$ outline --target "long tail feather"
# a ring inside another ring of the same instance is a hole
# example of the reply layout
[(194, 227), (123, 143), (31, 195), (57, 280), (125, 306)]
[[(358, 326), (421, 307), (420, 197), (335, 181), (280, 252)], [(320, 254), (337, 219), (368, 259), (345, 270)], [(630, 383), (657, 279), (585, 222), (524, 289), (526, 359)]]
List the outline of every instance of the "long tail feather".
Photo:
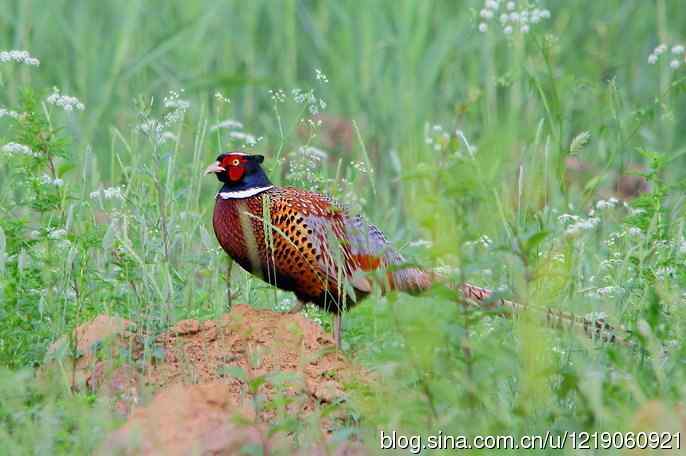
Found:
[(596, 319), (578, 316), (572, 313), (550, 308), (543, 308), (531, 306), (527, 306), (501, 298), (497, 298), (492, 290), (476, 286), (465, 282), (459, 287), (462, 295), (466, 302), (482, 309), (502, 310), (502, 314), (510, 316), (528, 310), (534, 312), (549, 326), (555, 328), (570, 329), (596, 340), (628, 346), (634, 346), (630, 331), (620, 326), (612, 326), (602, 318)]

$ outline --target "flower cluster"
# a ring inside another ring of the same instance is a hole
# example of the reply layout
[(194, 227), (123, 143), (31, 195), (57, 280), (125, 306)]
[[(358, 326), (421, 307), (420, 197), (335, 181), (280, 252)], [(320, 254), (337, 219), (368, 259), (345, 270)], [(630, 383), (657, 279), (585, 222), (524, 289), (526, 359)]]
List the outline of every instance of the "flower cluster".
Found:
[(558, 217), (559, 222), (565, 224), (569, 223), (565, 230), (565, 234), (569, 236), (575, 236), (585, 231), (589, 231), (597, 227), (600, 222), (600, 218), (590, 216), (592, 217), (585, 218), (570, 214), (563, 214)]
[(518, 9), (515, 1), (493, 0), (486, 0), (479, 14), (481, 20), (478, 27), (479, 31), (483, 33), (487, 32), (489, 27), (488, 22), (495, 22), (498, 17), (503, 32), (507, 35), (511, 35), (517, 28), (522, 34), (528, 33), (532, 26), (550, 18), (551, 15), (549, 10), (527, 5)]
[(15, 155), (23, 155), (33, 157), (39, 157), (39, 154), (31, 150), (31, 148), (25, 145), (13, 142), (11, 142), (4, 145), (1, 150), (5, 153), (10, 156)]
[[(664, 43), (657, 46), (648, 57), (649, 64), (656, 64), (663, 55), (668, 59), (670, 68), (674, 69), (678, 69), (681, 65), (685, 63), (686, 47), (680, 44), (672, 46), (670, 50), (667, 44)], [(668, 49), (671, 53), (671, 57), (668, 57)]]
[(0, 118), (5, 117), (10, 117), (16, 119), (18, 119), (20, 114), (18, 112), (4, 108), (0, 107)]
[(243, 124), (239, 121), (232, 119), (227, 119), (210, 127), (210, 131), (213, 131), (221, 129), (234, 130), (240, 130), (244, 128)]
[(291, 91), (292, 99), (298, 104), (303, 104), (307, 105), (308, 110), (310, 114), (314, 116), (320, 113), (320, 110), (325, 110), (327, 105), (324, 100), (316, 97), (313, 90), (306, 91), (296, 88)]
[(47, 174), (43, 174), (39, 179), (42, 184), (46, 185), (50, 185), (54, 186), (59, 187), (63, 186), (64, 182), (61, 178), (52, 178), (48, 175)]
[(66, 230), (62, 228), (58, 228), (60, 229), (50, 229), (47, 234), (49, 239), (56, 240), (64, 238), (67, 234)]
[(124, 200), (123, 187), (121, 186), (117, 186), (115, 187), (103, 188), (96, 191), (90, 193), (90, 199), (102, 199), (109, 200), (113, 199), (118, 200)]
[(219, 103), (224, 104), (230, 104), (231, 102), (231, 100), (227, 97), (224, 96), (220, 91), (216, 91), (214, 95), (214, 97)]
[(163, 107), (170, 110), (165, 114), (161, 120), (151, 117), (147, 111), (139, 113), (141, 121), (136, 127), (137, 130), (149, 137), (152, 142), (157, 145), (161, 145), (170, 140), (175, 140), (176, 136), (169, 130), (172, 126), (182, 121), (186, 112), (190, 107), (190, 102), (181, 98), (179, 92), (171, 91), (163, 100)]
[(493, 241), (486, 235), (481, 235), (477, 240), (469, 241), (464, 242), (464, 247), (467, 248), (481, 247), (485, 249), (489, 249), (493, 245)]
[(290, 156), (287, 179), (298, 182), (309, 187), (313, 190), (320, 190), (324, 183), (324, 179), (316, 172), (321, 164), (328, 156), (326, 152), (315, 147), (309, 146), (301, 146)]
[(28, 51), (14, 50), (8, 51), (0, 51), (0, 63), (12, 62), (12, 61), (25, 64), (32, 66), (40, 66), (40, 61), (36, 58), (31, 56)]
[(164, 120), (166, 124), (172, 124), (180, 122), (183, 118), (186, 112), (190, 107), (190, 102), (179, 97), (181, 93), (171, 90), (163, 100), (163, 107), (171, 110), (165, 115)]
[(283, 103), (285, 102), (287, 97), (285, 91), (281, 89), (270, 89), (268, 92), (271, 98), (274, 103)]
[(612, 197), (607, 200), (600, 200), (596, 202), (596, 206), (595, 206), (597, 210), (602, 210), (615, 208), (620, 202), (617, 198), (613, 197)]
[(315, 79), (323, 83), (328, 83), (329, 81), (326, 75), (319, 69), (315, 69)]
[(56, 87), (53, 88), (53, 93), (46, 98), (46, 102), (53, 105), (57, 106), (68, 112), (75, 111), (73, 110), (83, 111), (85, 108), (84, 104), (75, 97), (60, 94), (60, 90)]
[(252, 147), (256, 146), (258, 142), (260, 142), (264, 137), (260, 137), (256, 138), (254, 135), (240, 131), (229, 131), (229, 137), (233, 140), (238, 141), (243, 143), (243, 146)]
[(351, 161), (350, 164), (358, 173), (363, 174), (372, 175), (374, 172), (373, 168), (370, 166), (364, 161)]
[(424, 129), (424, 139), (426, 144), (432, 147), (435, 151), (439, 152), (445, 149), (449, 145), (451, 137), (449, 133), (439, 124), (431, 125), (428, 123), (426, 123)]

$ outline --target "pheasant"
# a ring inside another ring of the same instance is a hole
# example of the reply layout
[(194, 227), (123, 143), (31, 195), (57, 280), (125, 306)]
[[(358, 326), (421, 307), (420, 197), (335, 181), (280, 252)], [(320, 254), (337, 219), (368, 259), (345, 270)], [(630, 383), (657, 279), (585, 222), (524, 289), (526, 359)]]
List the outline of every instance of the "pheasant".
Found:
[[(381, 231), (358, 215), (352, 215), (343, 207), (327, 196), (295, 188), (273, 186), (261, 165), (265, 157), (234, 151), (220, 155), (206, 170), (204, 174), (214, 174), (223, 185), (217, 194), (213, 217), (213, 227), (219, 243), (226, 253), (244, 269), (280, 289), (293, 292), (299, 301), (292, 311), (299, 311), (305, 303), (311, 303), (333, 314), (333, 335), (337, 348), (341, 347), (341, 314), (370, 294), (375, 283), (385, 291), (394, 290), (415, 294), (425, 291), (441, 278), (431, 272), (407, 265), (402, 255), (390, 245)], [(601, 336), (606, 340), (616, 340), (615, 330), (601, 320), (591, 320), (556, 311), (545, 311), (545, 319), (554, 323), (574, 326), (587, 334)], [(493, 294), (490, 290), (465, 283), (458, 288), (468, 303), (492, 308), (498, 306), (515, 312), (524, 306), (501, 299), (492, 302)]]

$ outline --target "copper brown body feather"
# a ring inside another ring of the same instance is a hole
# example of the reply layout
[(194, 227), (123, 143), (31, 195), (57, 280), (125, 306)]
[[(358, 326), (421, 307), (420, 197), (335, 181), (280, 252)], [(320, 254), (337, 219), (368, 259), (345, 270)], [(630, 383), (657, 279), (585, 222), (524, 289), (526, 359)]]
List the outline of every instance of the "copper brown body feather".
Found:
[(313, 303), (333, 313), (339, 313), (345, 308), (353, 305), (371, 291), (372, 283), (368, 273), (375, 270), (390, 270), (385, 276), (389, 287), (409, 292), (420, 291), (432, 285), (430, 275), (416, 268), (403, 268), (404, 258), (391, 247), (379, 230), (358, 216), (351, 216), (329, 198), (322, 195), (293, 188), (272, 188), (251, 197), (239, 199), (217, 199), (213, 220), (214, 230), (223, 249), (246, 270), (283, 289), (294, 292), (300, 301)]

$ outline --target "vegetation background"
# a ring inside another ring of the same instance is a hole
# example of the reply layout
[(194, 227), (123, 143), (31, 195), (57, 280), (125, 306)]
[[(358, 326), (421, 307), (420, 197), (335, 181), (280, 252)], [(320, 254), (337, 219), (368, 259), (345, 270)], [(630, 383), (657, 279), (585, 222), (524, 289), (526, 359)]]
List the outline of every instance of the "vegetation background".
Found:
[[(471, 0), (305, 1), (0, 0), (0, 50), (28, 50), (41, 64), (0, 63), (0, 227), (0, 439), (10, 454), (82, 453), (94, 449), (100, 438), (91, 431), (118, 425), (92, 396), (70, 394), (62, 384), (46, 390), (32, 376), (50, 342), (101, 312), (128, 317), (154, 334), (183, 318), (216, 318), (227, 310), (226, 261), (212, 234), (211, 215), (217, 183), (200, 172), (221, 151), (240, 148), (264, 154), (273, 181), (326, 191), (366, 214), (413, 261), (499, 291), (520, 302), (603, 317), (632, 331), (635, 348), (606, 345), (540, 327), (535, 319), (504, 320), (459, 308), (439, 291), (426, 297), (375, 296), (353, 310), (345, 319), (344, 346), (348, 355), (385, 379), (373, 389), (351, 387), (355, 413), (341, 427), (340, 436), (356, 435), (374, 449), (380, 428), (416, 433), (543, 434), (547, 431), (639, 431), (644, 415), (660, 415), (660, 429), (676, 431), (686, 380), (683, 300), (686, 283), (683, 194), (686, 109), (684, 53), (686, 10), (679, 0), (562, 0), (495, 2)], [(273, 290), (234, 267), (230, 269), (233, 300), (276, 310), (289, 307), (293, 297)], [(641, 174), (650, 182), (639, 197), (616, 191), (620, 177)], [(53, 87), (80, 100), (86, 109), (54, 96)], [(307, 314), (328, 327), (328, 316), (308, 308)], [(8, 143), (22, 143), (37, 155), (29, 157)]]

